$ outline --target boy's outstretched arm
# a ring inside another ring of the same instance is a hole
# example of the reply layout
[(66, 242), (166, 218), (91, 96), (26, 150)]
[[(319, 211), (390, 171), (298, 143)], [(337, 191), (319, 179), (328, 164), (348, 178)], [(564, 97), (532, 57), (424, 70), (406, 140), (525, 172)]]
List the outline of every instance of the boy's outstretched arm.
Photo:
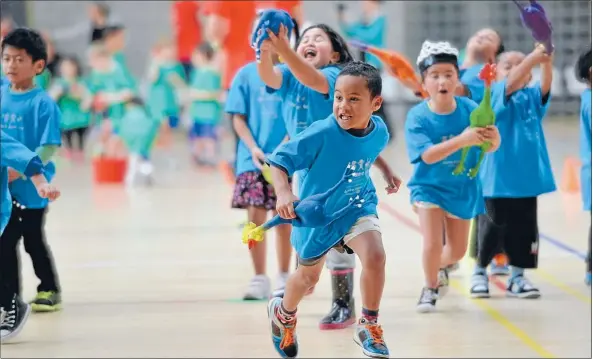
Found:
[(541, 77), (540, 81), (542, 100), (542, 105), (547, 98), (548, 98), (550, 93), (553, 80), (553, 63), (554, 56), (553, 54), (544, 56), (541, 62)]
[(262, 80), (267, 86), (276, 90), (280, 89), (282, 85), (283, 77), (282, 73), (274, 66), (272, 59), (272, 52), (268, 49), (261, 48), (260, 60), (257, 64), (257, 68), (259, 76)]

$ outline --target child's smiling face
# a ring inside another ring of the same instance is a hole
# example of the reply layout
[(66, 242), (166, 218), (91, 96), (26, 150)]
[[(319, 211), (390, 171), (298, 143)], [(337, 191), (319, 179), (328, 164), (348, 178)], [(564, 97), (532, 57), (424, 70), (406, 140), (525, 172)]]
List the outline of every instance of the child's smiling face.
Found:
[(351, 129), (365, 129), (368, 125), (371, 115), (382, 106), (382, 96), (372, 97), (368, 87), (367, 78), (360, 76), (345, 75), (337, 77), (334, 95), (333, 110), (334, 115), (340, 127), (346, 130)]
[(313, 27), (306, 31), (301, 38), (298, 46), (296, 52), (316, 68), (320, 68), (329, 64), (337, 62), (339, 59), (339, 54), (334, 51), (331, 40), (325, 31), (317, 27)]
[[(525, 54), (517, 51), (510, 51), (504, 53), (500, 55), (496, 68), (497, 81), (504, 80), (515, 67), (522, 63), (526, 56)], [(525, 87), (531, 80), (531, 71), (522, 78), (521, 88)]]
[(26, 50), (17, 48), (12, 46), (5, 46), (2, 53), (2, 68), (7, 78), (12, 84), (19, 85), (33, 79), (34, 77), (42, 72), (45, 66), (45, 61), (39, 60), (34, 62), (31, 56), (27, 52)]

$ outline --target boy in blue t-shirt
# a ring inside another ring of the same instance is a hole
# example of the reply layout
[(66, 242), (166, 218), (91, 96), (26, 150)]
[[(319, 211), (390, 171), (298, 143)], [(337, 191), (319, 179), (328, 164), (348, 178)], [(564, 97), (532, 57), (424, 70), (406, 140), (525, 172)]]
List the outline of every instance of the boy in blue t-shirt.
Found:
[[(324, 212), (331, 220), (327, 226), (314, 228), (293, 227), (291, 242), (298, 255), (299, 265), (287, 282), (283, 298), (272, 298), (267, 306), (274, 347), (282, 357), (297, 357), (298, 345), (295, 331), (297, 306), (310, 287), (316, 284), (323, 268), (325, 255), (333, 248), (358, 254), (362, 264), (361, 281), (367, 283), (363, 288), (363, 303), (362, 316), (355, 330), (354, 339), (362, 348), (364, 354), (373, 357), (388, 357), (389, 353), (377, 320), (385, 276), (385, 253), (383, 248), (376, 208), (378, 199), (370, 175), (370, 168), (386, 145), (389, 137), (386, 126), (380, 118), (371, 115), (382, 105), (380, 72), (370, 65), (360, 62), (346, 64), (337, 77), (334, 95), (333, 114), (324, 120), (316, 121), (298, 135), (280, 146), (268, 159), (275, 188), (277, 192), (277, 211), (282, 218), (296, 218), (293, 203), (299, 199), (292, 192), (288, 178), (297, 171), (302, 181), (299, 190), (299, 197), (304, 198), (332, 191), (324, 206)], [(389, 171), (387, 193), (396, 193), (399, 186), (399, 179)]]
[[(52, 200), (58, 198), (60, 194), (59, 190), (48, 183), (45, 177), (44, 165), (38, 155), (4, 132), (0, 130), (0, 191), (2, 195), (0, 210), (0, 235), (2, 234), (9, 221), (12, 210), (12, 203), (8, 181), (8, 168), (10, 167), (30, 178), (40, 196)], [(0, 326), (0, 339), (2, 343), (15, 337), (22, 329), (31, 311), (31, 306), (23, 302), (18, 294), (3, 282), (0, 288), (0, 309), (7, 314)]]
[[(422, 77), (423, 85), (429, 95), (428, 99), (409, 110), (405, 125), (405, 138), (410, 161), (414, 166), (413, 174), (408, 184), (410, 191), (411, 202), (418, 214), (424, 239), (423, 263), (425, 278), (425, 284), (417, 305), (417, 310), (422, 313), (435, 311), (437, 299), (442, 298), (448, 289), (448, 276), (447, 267), (464, 257), (467, 248), (470, 220), (484, 211), (484, 202), (481, 191), (480, 181), (464, 175), (452, 175), (453, 171), (461, 159), (461, 148), (479, 145), (486, 141), (493, 143), (489, 151), (495, 151), (501, 140), (496, 127), (470, 128), (470, 114), (478, 105), (468, 98), (454, 96), (459, 83), (458, 51), (446, 42), (434, 43), (427, 41), (423, 44), (417, 63)], [(474, 146), (468, 153), (466, 164), (473, 167), (477, 162), (479, 151)], [(446, 232), (445, 246), (443, 246), (443, 232)]]
[[(35, 86), (33, 78), (44, 70), (48, 58), (45, 43), (39, 34), (33, 30), (21, 28), (9, 33), (2, 41), (2, 67), (11, 85), (2, 86), (0, 97), (0, 126), (5, 133), (25, 145), (29, 150), (37, 152), (45, 166), (45, 176), (49, 182), (55, 174), (55, 167), (51, 159), (61, 144), (60, 122), (61, 116), (58, 106), (51, 98), (47, 92)], [(32, 301), (33, 311), (54, 311), (60, 308), (60, 288), (52, 254), (46, 242), (44, 229), (48, 200), (40, 197), (31, 179), (9, 167), (8, 171), (10, 186), (10, 190), (14, 203), (10, 220), (0, 240), (0, 267), (2, 274), (2, 281), (15, 293), (20, 293), (20, 273), (18, 255), (18, 242), (23, 236), (25, 250), (30, 254), (36, 276), (40, 279), (36, 298)]]
[[(591, 48), (580, 56), (576, 64), (575, 73), (578, 80), (587, 84), (587, 89), (582, 92), (581, 100), (580, 122), (581, 126), (580, 143), (580, 156), (582, 164), (581, 173), (581, 192), (584, 210), (590, 212), (592, 208), (592, 126), (592, 93), (591, 89), (592, 83)], [(590, 224), (588, 243), (586, 274), (585, 281), (587, 285), (591, 285), (592, 258), (592, 233)]]
[[(269, 212), (276, 209), (276, 195), (273, 185), (267, 181), (263, 174), (263, 166), (266, 155), (270, 154), (280, 145), (287, 135), (286, 128), (282, 118), (282, 98), (277, 94), (271, 94), (266, 91), (266, 86), (258, 75), (256, 62), (252, 62), (241, 68), (233, 79), (226, 103), (225, 112), (231, 114), (233, 127), (239, 138), (236, 155), (236, 180), (231, 207), (247, 211), (248, 221), (261, 226), (266, 220)], [(265, 242), (251, 249), (250, 254), (252, 258), (255, 274), (243, 298), (247, 300), (258, 300), (267, 299), (270, 295), (282, 296), (289, 273), (292, 249), (290, 242), (291, 225), (281, 225), (276, 227), (276, 246), (279, 272), (274, 293), (271, 292), (270, 280), (266, 273), (266, 247)]]
[[(543, 46), (539, 45), (528, 55), (514, 51), (504, 53), (499, 56), (497, 67), (497, 80), (492, 86), (492, 104), (496, 117), (496, 124), (504, 141), (497, 152), (485, 157), (480, 173), (487, 214), (478, 216), (478, 253), (470, 290), (472, 297), (485, 298), (489, 297), (488, 279), (486, 267), (492, 260), (495, 254), (502, 248), (508, 257), (511, 272), (506, 291), (508, 296), (523, 298), (540, 298), (540, 292), (524, 275), (524, 269), (537, 268), (539, 243), (537, 201), (538, 196), (555, 191), (556, 188), (546, 145), (542, 122), (548, 107), (553, 74), (552, 55), (546, 54)], [(528, 87), (532, 68), (539, 64), (541, 68), (541, 81), (533, 87)]]

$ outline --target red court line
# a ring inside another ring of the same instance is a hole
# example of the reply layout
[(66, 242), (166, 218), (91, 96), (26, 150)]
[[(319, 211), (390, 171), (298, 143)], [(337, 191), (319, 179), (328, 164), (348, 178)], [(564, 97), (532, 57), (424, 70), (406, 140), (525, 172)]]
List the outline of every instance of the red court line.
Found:
[[(379, 205), (380, 209), (387, 213), (392, 217), (418, 233), (421, 233), (419, 224), (404, 215), (399, 211), (385, 202), (380, 202)], [(494, 284), (496, 287), (502, 291), (506, 291), (506, 284), (495, 276), (489, 275), (490, 282)]]

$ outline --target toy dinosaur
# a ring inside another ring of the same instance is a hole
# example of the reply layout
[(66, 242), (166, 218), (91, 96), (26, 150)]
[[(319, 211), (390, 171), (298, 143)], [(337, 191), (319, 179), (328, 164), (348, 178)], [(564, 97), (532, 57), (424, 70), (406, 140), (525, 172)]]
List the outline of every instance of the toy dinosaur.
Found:
[(423, 89), (420, 81), (412, 65), (406, 57), (395, 51), (377, 48), (358, 41), (353, 40), (349, 42), (350, 45), (362, 51), (370, 53), (378, 57), (386, 67), (390, 74), (398, 79), (406, 87), (413, 91), (416, 96), (420, 98), (426, 98), (428, 97), (427, 93)]
[(294, 25), (294, 24), (289, 13), (283, 10), (273, 9), (269, 9), (261, 12), (261, 15), (253, 31), (251, 41), (252, 47), (256, 52), (256, 60), (260, 61), (260, 47), (264, 40), (269, 39), (268, 29), (272, 31), (274, 34), (278, 35), (280, 30), (280, 26), (283, 25), (287, 28), (287, 35), (290, 40)]
[[(491, 102), (491, 85), (495, 77), (495, 65), (487, 63), (479, 73), (479, 78), (484, 81), (485, 85), (483, 98), (478, 107), (471, 112), (470, 117), (470, 128), (481, 127), (486, 127), (495, 124), (495, 116)], [(471, 178), (475, 178), (483, 160), (486, 151), (490, 148), (491, 144), (490, 142), (485, 142), (480, 145), (480, 152), (477, 164), (473, 168), (469, 170), (468, 175)], [(471, 147), (465, 147), (462, 149), (461, 160), (453, 172), (454, 175), (459, 175), (465, 171), (465, 161), (468, 153)]]
[(530, 6), (522, 7), (517, 0), (513, 0), (514, 2), (520, 10), (520, 15), (523, 25), (530, 30), (534, 39), (538, 43), (543, 44), (548, 54), (550, 54), (554, 51), (554, 47), (552, 43), (552, 35), (553, 29), (551, 23), (547, 17), (544, 8), (534, 0), (530, 0)]
[(356, 164), (348, 166), (341, 180), (324, 193), (312, 195), (299, 201), (294, 201), (294, 210), (297, 218), (292, 219), (285, 219), (277, 215), (262, 225), (258, 226), (251, 222), (244, 226), (242, 236), (242, 242), (249, 245), (249, 249), (254, 247), (257, 242), (263, 241), (265, 232), (274, 227), (283, 224), (291, 224), (296, 227), (306, 227), (310, 228), (325, 227), (341, 217), (353, 206), (361, 207), (365, 200), (359, 195), (351, 199), (345, 207), (333, 213), (328, 213), (326, 209), (326, 202), (335, 191), (345, 182), (351, 182), (353, 177), (361, 176), (360, 172), (355, 172)]

